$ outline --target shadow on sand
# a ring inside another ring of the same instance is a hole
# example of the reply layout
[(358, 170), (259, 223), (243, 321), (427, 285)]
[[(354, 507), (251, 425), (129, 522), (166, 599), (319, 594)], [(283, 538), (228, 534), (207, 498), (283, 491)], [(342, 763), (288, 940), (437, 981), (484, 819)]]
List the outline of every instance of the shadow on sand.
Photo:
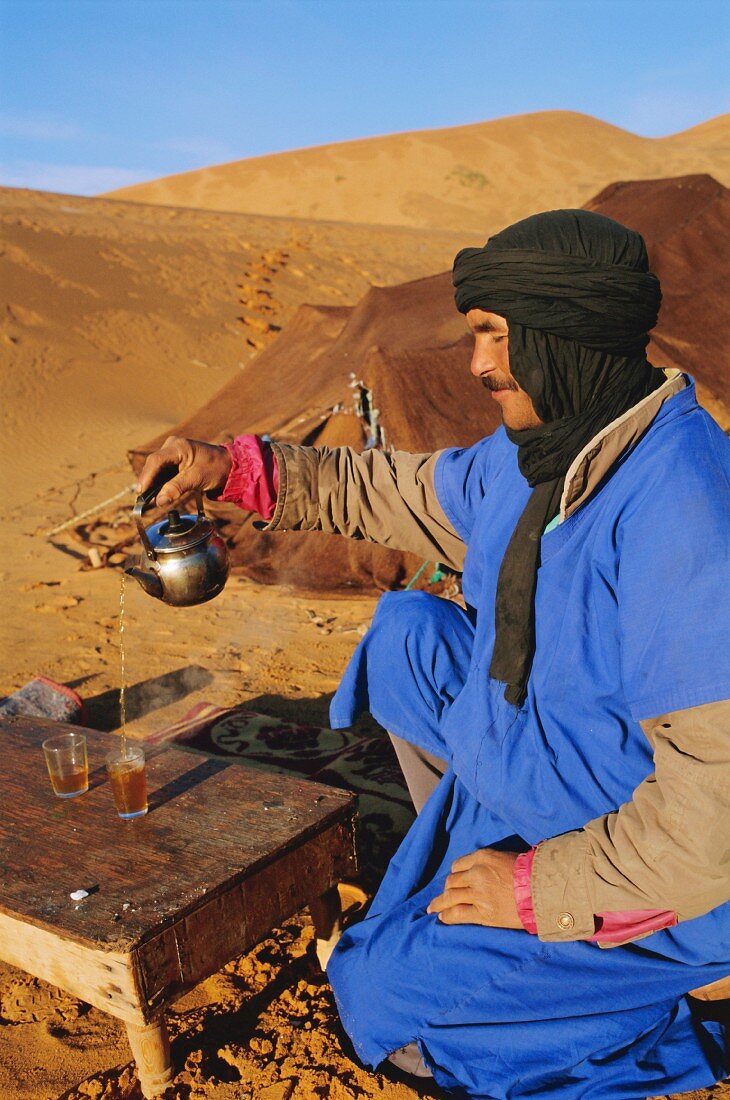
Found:
[[(190, 665), (128, 686), (125, 693), (127, 722), (132, 721), (181, 699), (210, 685), (214, 678), (210, 672), (196, 665)], [(121, 722), (119, 696), (119, 688), (113, 688), (85, 700), (84, 705), (86, 725), (102, 731), (110, 731), (119, 728)]]

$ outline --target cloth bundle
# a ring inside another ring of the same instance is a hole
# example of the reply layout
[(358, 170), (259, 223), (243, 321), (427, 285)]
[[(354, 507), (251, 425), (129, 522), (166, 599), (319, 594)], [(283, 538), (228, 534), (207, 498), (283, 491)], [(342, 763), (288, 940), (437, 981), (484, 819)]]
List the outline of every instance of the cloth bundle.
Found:
[(0, 717), (22, 716), (78, 724), (84, 724), (84, 705), (79, 695), (66, 685), (60, 684), (44, 676), (38, 676), (4, 699), (0, 700)]

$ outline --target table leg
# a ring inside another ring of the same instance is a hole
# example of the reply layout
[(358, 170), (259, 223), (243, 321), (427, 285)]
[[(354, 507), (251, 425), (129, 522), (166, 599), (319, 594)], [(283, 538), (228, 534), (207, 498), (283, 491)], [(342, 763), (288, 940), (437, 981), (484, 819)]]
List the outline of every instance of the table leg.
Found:
[(315, 928), (317, 957), (324, 971), (331, 954), (341, 934), (341, 925), (342, 909), (340, 897), (337, 887), (333, 886), (320, 897), (310, 902), (310, 912)]
[(142, 1092), (145, 1098), (152, 1098), (162, 1094), (172, 1081), (174, 1074), (171, 1059), (169, 1039), (164, 1017), (161, 1016), (143, 1027), (130, 1023), (125, 1024), (129, 1042), (136, 1064)]

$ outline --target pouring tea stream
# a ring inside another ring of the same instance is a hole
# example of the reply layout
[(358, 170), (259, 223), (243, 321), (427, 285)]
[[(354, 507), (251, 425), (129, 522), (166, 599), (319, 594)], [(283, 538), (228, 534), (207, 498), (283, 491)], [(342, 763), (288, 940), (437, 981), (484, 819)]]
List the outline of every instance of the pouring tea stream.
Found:
[(125, 660), (124, 647), (124, 598), (126, 576), (133, 577), (147, 594), (174, 607), (193, 606), (209, 601), (222, 591), (229, 573), (229, 558), (227, 546), (204, 511), (202, 493), (196, 492), (197, 515), (181, 515), (178, 510), (172, 508), (164, 518), (145, 528), (141, 518), (155, 497), (160, 486), (153, 486), (137, 497), (133, 512), (142, 545), (142, 551), (137, 564), (124, 571), (120, 596), (120, 647), (121, 669), (120, 706), (122, 756), (126, 756)]

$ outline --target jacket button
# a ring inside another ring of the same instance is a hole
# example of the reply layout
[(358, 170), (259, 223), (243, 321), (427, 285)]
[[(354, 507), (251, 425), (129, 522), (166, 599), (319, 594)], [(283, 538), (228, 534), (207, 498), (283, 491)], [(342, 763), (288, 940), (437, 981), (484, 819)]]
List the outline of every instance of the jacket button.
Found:
[(563, 912), (557, 918), (557, 924), (560, 929), (566, 931), (571, 929), (574, 927), (575, 921), (573, 915), (567, 912)]

